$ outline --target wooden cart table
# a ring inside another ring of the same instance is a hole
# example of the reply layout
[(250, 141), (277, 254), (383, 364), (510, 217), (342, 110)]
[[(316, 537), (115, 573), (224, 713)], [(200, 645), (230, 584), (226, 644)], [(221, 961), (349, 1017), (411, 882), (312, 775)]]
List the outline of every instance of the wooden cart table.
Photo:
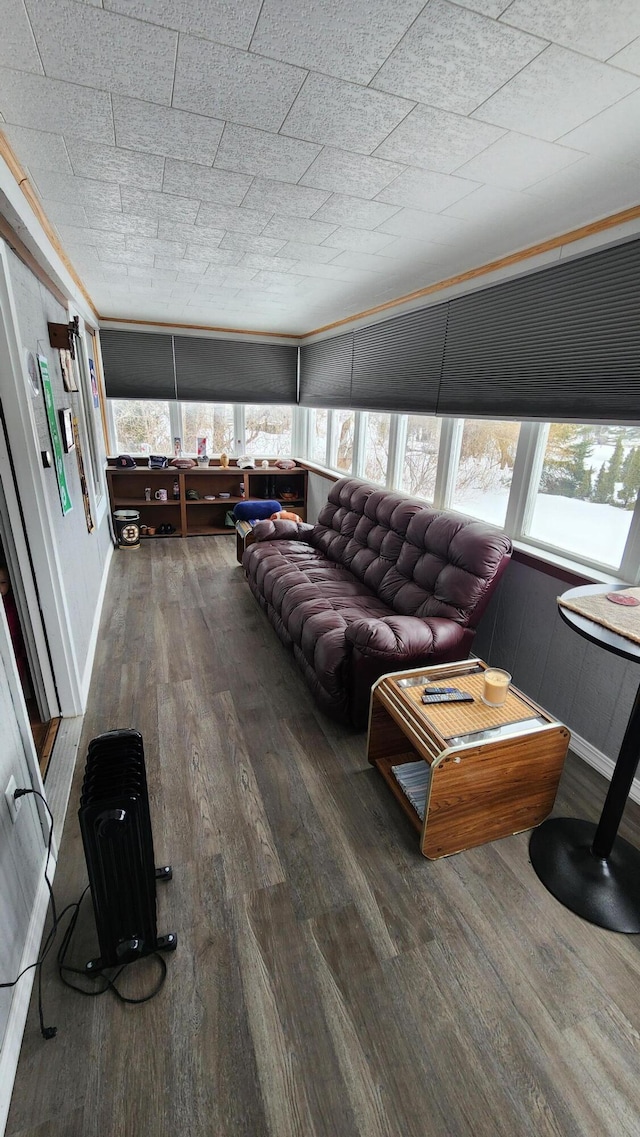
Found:
[[(488, 707), (481, 700), (483, 673), (488, 665), (476, 659), (395, 673), (381, 678), (372, 689), (368, 738), (368, 760), (376, 766), (419, 833), (421, 853), (433, 860), (537, 826), (546, 818), (552, 809), (570, 738), (569, 730), (511, 685), (504, 706)], [(472, 694), (474, 702), (421, 704), (424, 685), (438, 680)]]

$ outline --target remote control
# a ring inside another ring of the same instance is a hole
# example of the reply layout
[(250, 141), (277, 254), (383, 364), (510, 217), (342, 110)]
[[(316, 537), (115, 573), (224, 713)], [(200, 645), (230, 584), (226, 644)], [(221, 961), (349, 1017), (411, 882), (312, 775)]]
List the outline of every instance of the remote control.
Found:
[(423, 694), (439, 694), (458, 693), (459, 688), (451, 687), (447, 687), (429, 686), (424, 688)]
[(464, 692), (456, 692), (458, 693), (436, 694), (427, 694), (423, 695), (421, 700), (423, 704), (466, 701), (470, 702), (474, 701), (473, 696)]

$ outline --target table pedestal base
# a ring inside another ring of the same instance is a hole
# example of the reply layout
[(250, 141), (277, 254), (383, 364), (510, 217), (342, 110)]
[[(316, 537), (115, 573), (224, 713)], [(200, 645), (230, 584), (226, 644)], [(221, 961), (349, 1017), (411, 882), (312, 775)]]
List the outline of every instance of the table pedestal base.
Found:
[(552, 818), (540, 825), (531, 836), (529, 848), (531, 862), (536, 873), (544, 885), (564, 906), (590, 922), (611, 930), (629, 933), (640, 933), (640, 852), (620, 837), (616, 838), (607, 858), (598, 858), (590, 851), (597, 826), (587, 821), (568, 818)]

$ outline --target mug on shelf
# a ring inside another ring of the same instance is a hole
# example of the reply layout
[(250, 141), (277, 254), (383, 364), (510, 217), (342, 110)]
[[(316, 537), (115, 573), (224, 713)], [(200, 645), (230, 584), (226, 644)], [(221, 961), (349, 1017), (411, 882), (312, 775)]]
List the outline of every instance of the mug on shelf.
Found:
[(155, 497), (157, 500), (166, 502), (167, 500), (168, 494), (166, 489), (159, 489), (155, 491)]

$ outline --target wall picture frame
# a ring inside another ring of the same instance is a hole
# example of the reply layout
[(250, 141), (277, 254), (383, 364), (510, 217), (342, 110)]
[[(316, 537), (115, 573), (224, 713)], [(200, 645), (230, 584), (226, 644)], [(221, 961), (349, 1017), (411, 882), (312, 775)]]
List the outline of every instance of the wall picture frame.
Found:
[(73, 417), (71, 408), (61, 408), (58, 413), (59, 417), (61, 438), (63, 446), (64, 452), (68, 453), (75, 448), (75, 443), (73, 425)]

